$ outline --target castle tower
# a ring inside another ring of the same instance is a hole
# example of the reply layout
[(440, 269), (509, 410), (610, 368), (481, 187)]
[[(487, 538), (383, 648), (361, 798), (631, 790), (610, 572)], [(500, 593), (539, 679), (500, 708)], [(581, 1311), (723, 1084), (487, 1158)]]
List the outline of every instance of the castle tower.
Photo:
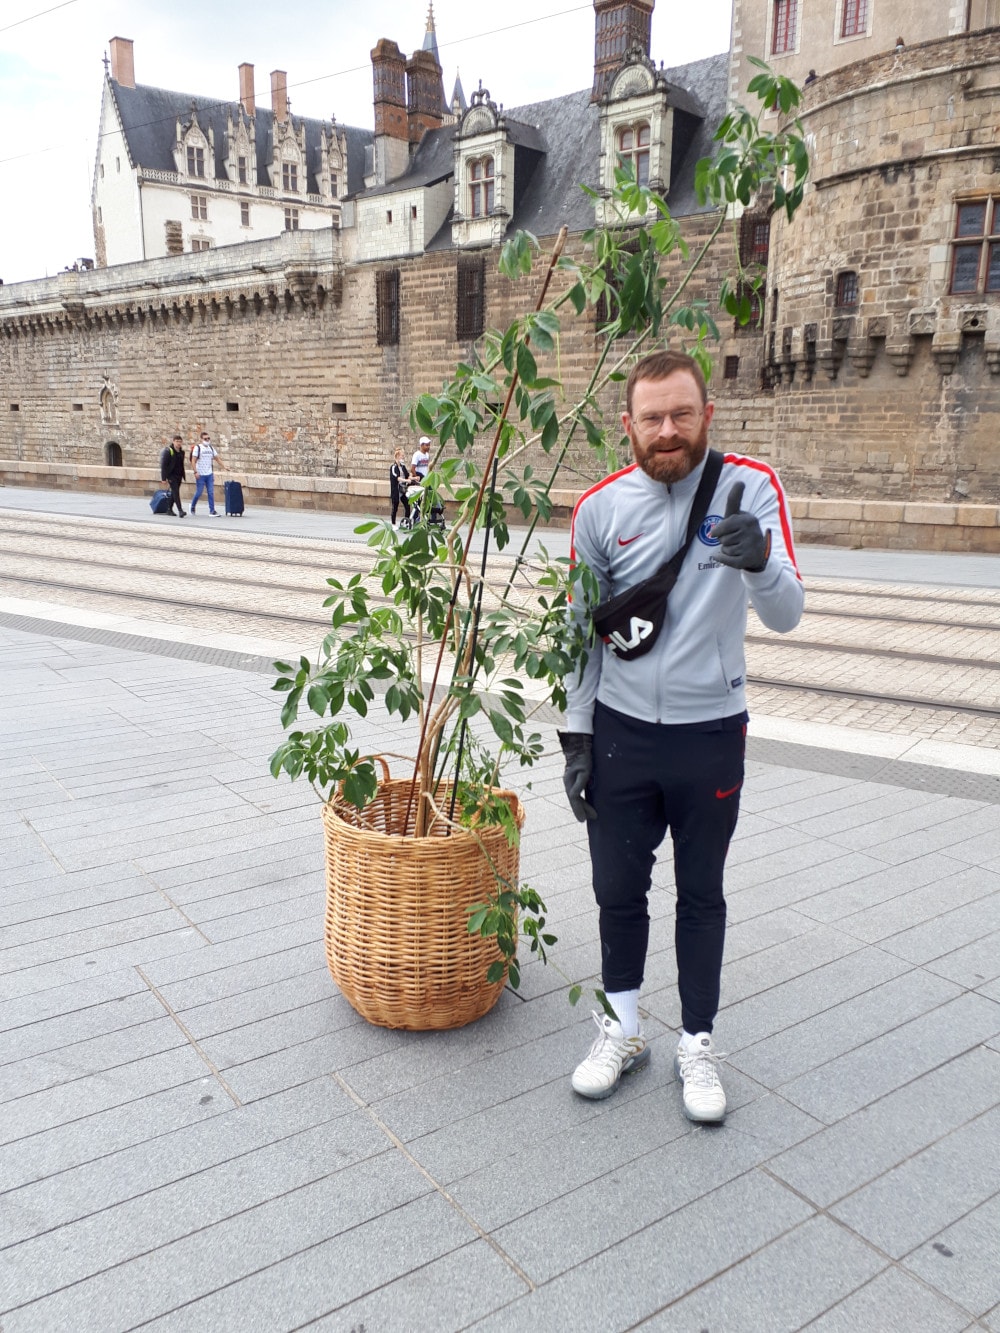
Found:
[(597, 102), (604, 95), (610, 76), (618, 69), (631, 45), (639, 45), (645, 55), (649, 56), (651, 37), (651, 18), (656, 0), (594, 0), (596, 22), (594, 79), (591, 100)]

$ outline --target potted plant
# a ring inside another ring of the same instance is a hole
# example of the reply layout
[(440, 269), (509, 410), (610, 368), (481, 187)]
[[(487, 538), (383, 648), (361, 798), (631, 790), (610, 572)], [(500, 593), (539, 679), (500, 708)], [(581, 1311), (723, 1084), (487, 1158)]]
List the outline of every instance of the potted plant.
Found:
[[(437, 441), (424, 504), (445, 503), (450, 518), (443, 531), (423, 522), (404, 532), (374, 518), (359, 525), (372, 554), (368, 573), (330, 582), (330, 628), (313, 660), (276, 664), (287, 738), (270, 759), (272, 775), (307, 776), (323, 803), (328, 889), (325, 943), (332, 976), (356, 1009), (373, 1022), (411, 1028), (455, 1027), (487, 1013), (505, 983), (519, 986), (518, 940), (543, 959), (554, 942), (538, 892), (519, 881), (517, 850), (523, 809), (503, 777), (514, 762), (528, 767), (543, 753), (542, 739), (530, 720), (541, 703), (564, 706), (564, 681), (580, 662), (590, 640), (567, 613), (569, 598), (590, 572), (532, 547), (535, 529), (552, 514), (551, 492), (572, 447), (590, 450), (603, 470), (617, 466), (621, 436), (604, 431), (599, 405), (638, 355), (669, 338), (680, 338), (710, 374), (709, 342), (719, 336), (707, 301), (685, 298), (691, 280), (729, 224), (735, 236), (737, 210), (764, 196), (791, 217), (801, 199), (808, 162), (797, 124), (771, 132), (760, 129), (764, 110), (788, 114), (799, 101), (795, 86), (763, 67), (750, 85), (763, 104), (756, 116), (741, 108), (727, 115), (716, 135), (718, 153), (698, 164), (695, 183), (702, 201), (715, 205), (714, 228), (693, 258), (663, 199), (620, 170), (610, 202), (611, 224), (583, 235), (585, 258), (565, 255), (565, 227), (544, 264), (535, 308), (501, 331), (492, 329), (439, 393), (423, 393), (409, 408), (410, 426)], [(364, 719), (378, 689), (390, 714), (411, 725), (414, 745), (403, 775), (391, 777), (385, 756), (363, 754), (352, 744), (351, 713)], [(571, 403), (556, 371), (558, 342), (568, 320), (594, 320), (601, 307), (595, 365), (583, 392)], [(502, 245), (499, 268), (510, 280), (537, 275), (538, 243), (521, 231)], [(736, 245), (736, 280), (723, 283), (719, 301), (728, 314), (746, 324), (759, 277), (742, 271)], [(515, 558), (506, 555), (511, 511), (529, 522)], [(683, 259), (680, 279), (670, 286), (663, 269), (674, 254)], [(318, 720), (308, 730), (296, 725), (304, 705)]]

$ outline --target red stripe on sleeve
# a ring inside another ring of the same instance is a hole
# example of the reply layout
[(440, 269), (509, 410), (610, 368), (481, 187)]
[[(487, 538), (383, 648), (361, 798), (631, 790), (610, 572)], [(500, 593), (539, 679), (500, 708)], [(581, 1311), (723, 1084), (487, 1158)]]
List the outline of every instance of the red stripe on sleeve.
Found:
[(575, 527), (577, 515), (583, 502), (616, 480), (633, 472), (638, 465), (634, 463), (608, 476), (590, 488), (581, 495), (574, 507), (571, 522), (571, 537), (570, 556), (571, 564), (575, 564), (576, 559), (575, 544)]
[(745, 467), (762, 472), (768, 477), (778, 497), (780, 522), (785, 546), (793, 565), (796, 575), (801, 583), (801, 576), (796, 562), (785, 495), (777, 475), (772, 468), (758, 460), (745, 456), (727, 453), (724, 457), (724, 461), (739, 467)]

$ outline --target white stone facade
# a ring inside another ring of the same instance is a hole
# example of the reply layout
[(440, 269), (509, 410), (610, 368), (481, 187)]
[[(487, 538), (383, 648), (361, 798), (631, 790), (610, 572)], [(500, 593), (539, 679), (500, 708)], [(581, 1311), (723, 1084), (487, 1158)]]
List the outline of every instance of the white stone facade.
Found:
[[(98, 266), (135, 262), (275, 236), (284, 231), (336, 229), (340, 227), (343, 197), (350, 188), (346, 134), (332, 121), (313, 131), (308, 153), (305, 122), (289, 117), (271, 124), (269, 161), (260, 161), (256, 116), (229, 107), (218, 134), (196, 106), (173, 120), (171, 151), (158, 162), (142, 122), (130, 132), (122, 117), (119, 98), (159, 95), (159, 90), (130, 88), (109, 77), (104, 82), (99, 143), (93, 184), (92, 205)], [(130, 133), (149, 158), (137, 160), (137, 150), (130, 150)]]

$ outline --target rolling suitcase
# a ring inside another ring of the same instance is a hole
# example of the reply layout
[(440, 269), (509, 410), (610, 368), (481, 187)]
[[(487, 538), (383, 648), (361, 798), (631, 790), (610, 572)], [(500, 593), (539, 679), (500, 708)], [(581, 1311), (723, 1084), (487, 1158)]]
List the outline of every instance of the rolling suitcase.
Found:
[(161, 514), (168, 513), (171, 509), (172, 504), (171, 493), (169, 490), (158, 490), (154, 494), (150, 501), (150, 508), (154, 514)]
[(244, 516), (244, 501), (241, 483), (234, 480), (228, 480), (224, 482), (225, 505), (225, 512), (227, 516)]

